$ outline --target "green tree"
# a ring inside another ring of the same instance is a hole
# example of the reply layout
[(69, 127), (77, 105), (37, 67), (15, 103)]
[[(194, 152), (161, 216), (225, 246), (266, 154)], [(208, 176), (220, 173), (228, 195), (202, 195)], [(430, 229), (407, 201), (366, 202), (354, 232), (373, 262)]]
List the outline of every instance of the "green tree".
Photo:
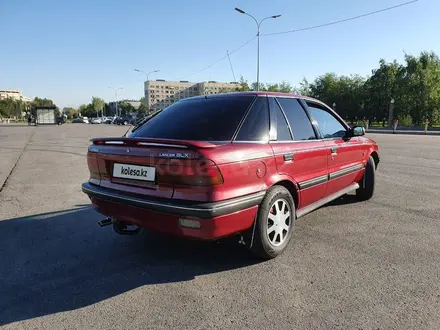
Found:
[(250, 90), (247, 80), (244, 79), (242, 75), (240, 78), (239, 84), (241, 85), (237, 88), (237, 91), (248, 91)]
[[(260, 84), (260, 91), (272, 91), (288, 93), (294, 91), (299, 94), (314, 97), (331, 106), (335, 105), (336, 111), (345, 119), (353, 122), (364, 119), (369, 119), (371, 123), (383, 120), (384, 124), (388, 119), (391, 101), (394, 100), (394, 118), (404, 125), (420, 125), (427, 119), (433, 124), (440, 124), (440, 59), (434, 52), (423, 52), (418, 56), (406, 56), (403, 64), (396, 61), (387, 62), (381, 58), (377, 68), (372, 71), (369, 77), (360, 76), (356, 74), (350, 75), (338, 75), (334, 73), (326, 73), (311, 81), (303, 79), (297, 88), (293, 88), (288, 82), (284, 81), (280, 83)], [(248, 82), (241, 76), (238, 91), (257, 90), (255, 81), (250, 87)]]
[(434, 53), (422, 52), (419, 57), (409, 55), (405, 57), (406, 66), (402, 73), (401, 82), (401, 91), (402, 103), (404, 107), (404, 113), (411, 116), (414, 124), (422, 124), (426, 118), (433, 122), (438, 122), (438, 115), (440, 107), (440, 61), (438, 56)]
[(126, 115), (130, 113), (135, 113), (136, 111), (136, 110), (130, 103), (121, 101), (121, 102), (118, 103), (118, 108), (121, 113), (121, 115)]
[(77, 114), (75, 114), (75, 117), (80, 116), (86, 116), (86, 113), (87, 105), (83, 104), (79, 106)]
[(50, 99), (44, 98), (35, 97), (31, 104), (32, 104), (33, 107), (40, 107), (51, 106), (55, 106), (54, 102)]
[(136, 113), (138, 118), (142, 118), (142, 117), (146, 116), (149, 111), (149, 110), (146, 104), (142, 102), (137, 110), (137, 112)]
[(365, 93), (365, 107), (367, 116), (372, 122), (375, 118), (378, 120), (387, 120), (391, 100), (394, 99), (395, 103), (396, 112), (400, 112), (403, 116), (401, 105), (404, 104), (401, 93), (400, 78), (404, 68), (395, 61), (391, 63), (387, 63), (382, 58), (379, 62), (379, 68), (372, 71), (372, 75), (366, 82), (364, 87)]
[(364, 117), (364, 89), (365, 79), (357, 75), (347, 76), (339, 76), (334, 73), (327, 73), (317, 78), (311, 83), (304, 79), (299, 90), (301, 94), (316, 98), (331, 106), (336, 105), (336, 111), (344, 118), (353, 121)]
[(311, 96), (310, 84), (306, 78), (302, 78), (304, 79), (300, 82), (299, 87), (295, 88), (294, 89), (297, 94), (305, 96)]
[(100, 117), (99, 113), (101, 113), (101, 116), (103, 116), (103, 110), (105, 105), (105, 101), (101, 98), (96, 97), (92, 97), (92, 101), (91, 103), (93, 108), (97, 115), (96, 117)]
[(293, 88), (291, 84), (286, 81), (282, 81), (278, 86), (278, 92), (287, 93), (291, 93), (293, 92)]
[(16, 100), (11, 98), (8, 98), (0, 100), (0, 116), (5, 117), (10, 117), (21, 118), (24, 114), (24, 113), (28, 111), (30, 107), (28, 103), (21, 100)]
[[(259, 91), (267, 91), (268, 88), (264, 83), (260, 82), (259, 87)], [(255, 83), (254, 81), (251, 85), (250, 90), (255, 91), (257, 91), (258, 90), (257, 85), (256, 81)]]
[(63, 108), (63, 112), (67, 117), (69, 119), (73, 119), (78, 112), (78, 110), (77, 110), (72, 107), (65, 107)]

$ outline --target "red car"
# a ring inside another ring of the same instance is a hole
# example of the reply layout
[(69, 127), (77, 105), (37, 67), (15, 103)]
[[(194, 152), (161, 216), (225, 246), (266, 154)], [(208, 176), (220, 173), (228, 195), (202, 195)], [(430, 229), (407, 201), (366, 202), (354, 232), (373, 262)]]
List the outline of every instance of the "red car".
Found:
[(274, 258), (285, 249), (292, 236), (295, 219), (302, 216), (347, 193), (354, 192), (360, 200), (368, 200), (373, 196), (375, 184), (375, 171), (379, 163), (378, 146), (373, 140), (363, 136), (365, 132), (362, 127), (350, 127), (330, 108), (318, 100), (289, 94), (258, 92), (246, 92), (195, 97), (182, 100), (154, 115), (133, 130), (127, 138), (95, 138), (89, 147), (87, 159), (91, 177), (81, 188), (90, 198), (94, 207), (109, 218), (99, 223), (103, 226), (112, 224), (117, 233), (126, 234), (137, 233), (140, 227), (169, 234), (207, 240), (235, 235), (255, 253), (264, 258)]

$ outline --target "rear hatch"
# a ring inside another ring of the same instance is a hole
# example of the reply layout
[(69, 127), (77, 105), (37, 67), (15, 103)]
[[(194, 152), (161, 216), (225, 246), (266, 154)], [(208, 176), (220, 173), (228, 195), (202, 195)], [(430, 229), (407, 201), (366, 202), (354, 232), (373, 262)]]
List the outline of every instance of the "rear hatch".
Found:
[(149, 119), (126, 138), (98, 138), (92, 140), (93, 144), (89, 148), (88, 161), (90, 172), (90, 182), (105, 187), (131, 193), (163, 198), (173, 198), (174, 187), (188, 187), (185, 194), (179, 194), (180, 198), (191, 200), (209, 200), (211, 188), (224, 182), (216, 163), (203, 157), (203, 150), (215, 148), (219, 145), (231, 141), (244, 116), (255, 98), (255, 95), (238, 95), (236, 96), (226, 96), (202, 97), (182, 100), (176, 103)]
[[(88, 158), (91, 175), (95, 180), (90, 182), (108, 188), (115, 189), (131, 193), (163, 198), (172, 198), (174, 185), (187, 185), (202, 186), (211, 185), (213, 180), (219, 180), (214, 177), (217, 168), (213, 162), (204, 159), (198, 149), (209, 148), (215, 148), (215, 144), (205, 142), (146, 139), (120, 138), (92, 139), (93, 144), (89, 148)], [(208, 178), (210, 174), (214, 174), (212, 181)]]

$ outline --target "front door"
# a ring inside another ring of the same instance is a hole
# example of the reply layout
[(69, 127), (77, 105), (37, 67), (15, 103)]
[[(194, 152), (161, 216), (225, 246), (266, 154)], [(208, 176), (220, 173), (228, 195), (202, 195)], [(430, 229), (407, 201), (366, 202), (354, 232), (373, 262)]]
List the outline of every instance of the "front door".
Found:
[(328, 156), (325, 142), (317, 139), (316, 133), (307, 114), (302, 106), (296, 98), (280, 97), (269, 97), (269, 102), (271, 110), (271, 120), (275, 122), (276, 140), (271, 142), (275, 157), (278, 171), (281, 174), (290, 176), (297, 184), (299, 189), (299, 209), (307, 206), (325, 197), (327, 189), (327, 181), (328, 175), (327, 166)]
[(327, 195), (333, 194), (345, 188), (360, 179), (364, 167), (362, 162), (364, 150), (363, 144), (359, 141), (359, 137), (354, 137), (346, 139), (347, 128), (342, 122), (331, 110), (320, 104), (307, 101), (308, 110), (313, 119), (316, 123), (322, 136), (327, 148), (328, 167), (329, 179), (327, 187)]

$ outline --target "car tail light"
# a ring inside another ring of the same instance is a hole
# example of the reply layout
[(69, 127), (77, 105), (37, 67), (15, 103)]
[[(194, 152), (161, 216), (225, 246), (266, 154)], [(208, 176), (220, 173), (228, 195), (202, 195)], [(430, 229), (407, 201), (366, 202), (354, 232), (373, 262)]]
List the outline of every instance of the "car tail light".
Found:
[(201, 186), (209, 186), (223, 184), (223, 178), (219, 169), (213, 161), (204, 159), (202, 160), (184, 160), (172, 159), (168, 164), (159, 166), (158, 169), (158, 179), (160, 182), (178, 185)]
[(101, 179), (101, 177), (98, 164), (97, 156), (95, 153), (89, 152), (88, 151), (87, 158), (87, 162), (90, 174), (90, 179), (94, 179), (99, 180)]

